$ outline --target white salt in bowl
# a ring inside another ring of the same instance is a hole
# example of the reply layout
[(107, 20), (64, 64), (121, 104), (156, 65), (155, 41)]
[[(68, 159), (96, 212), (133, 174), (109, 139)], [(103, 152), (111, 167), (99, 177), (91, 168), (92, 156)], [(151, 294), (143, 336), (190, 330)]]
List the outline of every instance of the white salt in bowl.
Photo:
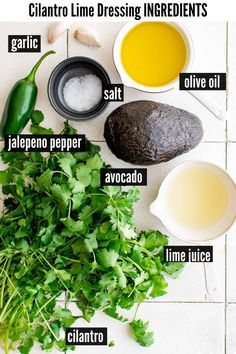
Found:
[[(50, 76), (48, 83), (48, 94), (49, 100), (54, 109), (62, 116), (67, 119), (76, 121), (90, 119), (97, 117), (106, 109), (108, 102), (101, 98), (96, 104), (96, 100), (93, 106), (89, 96), (87, 107), (91, 103), (92, 108), (86, 110), (86, 105), (80, 104), (73, 105), (70, 103), (75, 101), (75, 96), (77, 92), (73, 92), (73, 86), (72, 84), (68, 91), (68, 86), (73, 78), (79, 79), (85, 76), (89, 78), (92, 75), (101, 80), (102, 86), (112, 83), (105, 69), (97, 62), (87, 57), (83, 57), (75, 57), (69, 58), (61, 62), (55, 67)], [(89, 94), (90, 96), (92, 94), (91, 85), (91, 80), (87, 80), (88, 84), (90, 85)], [(68, 94), (72, 94), (71, 99), (68, 99)], [(65, 95), (65, 87), (67, 87), (66, 96)], [(94, 86), (95, 91), (99, 87)], [(81, 108), (81, 110), (77, 110)]]

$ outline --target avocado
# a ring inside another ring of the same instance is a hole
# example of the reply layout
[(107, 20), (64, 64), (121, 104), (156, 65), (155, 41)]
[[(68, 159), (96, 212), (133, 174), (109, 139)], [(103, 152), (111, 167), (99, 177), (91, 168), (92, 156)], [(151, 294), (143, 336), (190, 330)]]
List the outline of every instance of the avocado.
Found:
[(145, 100), (141, 100), (124, 104), (117, 108), (108, 116), (105, 123), (104, 136), (108, 146), (114, 155), (118, 158), (135, 165), (150, 165), (168, 161), (182, 154), (187, 152), (197, 146), (203, 137), (203, 128), (200, 119), (195, 115), (184, 110), (165, 104)]

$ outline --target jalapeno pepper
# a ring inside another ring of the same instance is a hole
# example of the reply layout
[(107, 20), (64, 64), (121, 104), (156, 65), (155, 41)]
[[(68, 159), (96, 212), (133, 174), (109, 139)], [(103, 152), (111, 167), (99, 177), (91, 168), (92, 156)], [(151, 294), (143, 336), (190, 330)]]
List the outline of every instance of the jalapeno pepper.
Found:
[(31, 71), (28, 76), (16, 82), (11, 90), (7, 99), (3, 113), (2, 118), (0, 125), (0, 135), (3, 136), (10, 134), (16, 134), (20, 133), (25, 126), (29, 120), (34, 109), (37, 97), (38, 90), (35, 81), (35, 75), (39, 66), (46, 57), (51, 54), (56, 53), (53, 51), (47, 51), (35, 65)]

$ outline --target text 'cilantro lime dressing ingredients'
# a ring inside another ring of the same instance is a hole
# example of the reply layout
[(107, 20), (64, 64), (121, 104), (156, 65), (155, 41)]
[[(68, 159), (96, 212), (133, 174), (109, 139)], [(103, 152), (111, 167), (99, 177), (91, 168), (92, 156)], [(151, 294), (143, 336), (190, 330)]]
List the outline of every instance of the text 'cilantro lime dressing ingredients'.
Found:
[(78, 112), (91, 110), (93, 108), (99, 103), (102, 98), (102, 81), (96, 75), (92, 74), (85, 74), (87, 75), (73, 77), (67, 81), (64, 87), (63, 92), (64, 99), (67, 106), (71, 109), (78, 111)]

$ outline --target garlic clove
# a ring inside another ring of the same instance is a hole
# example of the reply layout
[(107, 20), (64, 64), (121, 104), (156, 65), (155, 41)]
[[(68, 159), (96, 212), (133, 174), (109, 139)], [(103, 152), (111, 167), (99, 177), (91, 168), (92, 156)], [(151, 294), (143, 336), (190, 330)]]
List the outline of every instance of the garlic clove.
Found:
[(101, 47), (101, 43), (98, 35), (96, 32), (89, 28), (82, 27), (78, 27), (74, 34), (74, 37), (82, 43), (89, 46), (96, 47)]
[(66, 21), (68, 22), (55, 22), (49, 27), (48, 34), (48, 43), (52, 44), (53, 43), (55, 42), (57, 38), (61, 35), (68, 29), (72, 26), (74, 22), (70, 22)]

